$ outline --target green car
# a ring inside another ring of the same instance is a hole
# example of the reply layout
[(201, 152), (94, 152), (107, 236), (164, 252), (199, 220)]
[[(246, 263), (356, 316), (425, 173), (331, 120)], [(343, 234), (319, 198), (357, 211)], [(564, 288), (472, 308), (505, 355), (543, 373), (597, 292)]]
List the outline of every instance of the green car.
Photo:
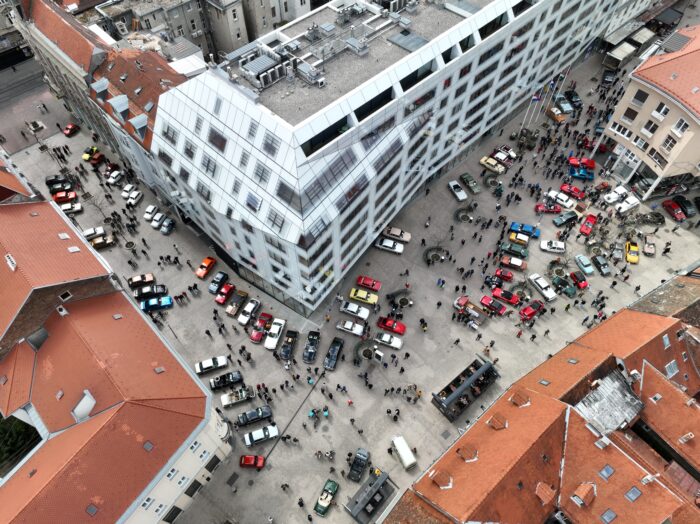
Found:
[(468, 173), (465, 173), (460, 176), (461, 180), (465, 185), (473, 194), (477, 194), (481, 192), (481, 189), (474, 177)]
[(562, 293), (568, 297), (571, 298), (575, 297), (577, 293), (576, 289), (568, 279), (564, 277), (555, 276), (552, 280), (552, 285), (555, 290)]
[(334, 497), (336, 495), (339, 488), (339, 484), (331, 479), (328, 479), (325, 484), (321, 494), (313, 510), (320, 516), (325, 516), (329, 510)]
[(523, 259), (527, 258), (528, 254), (527, 248), (517, 244), (509, 242), (502, 242), (499, 247), (501, 251)]

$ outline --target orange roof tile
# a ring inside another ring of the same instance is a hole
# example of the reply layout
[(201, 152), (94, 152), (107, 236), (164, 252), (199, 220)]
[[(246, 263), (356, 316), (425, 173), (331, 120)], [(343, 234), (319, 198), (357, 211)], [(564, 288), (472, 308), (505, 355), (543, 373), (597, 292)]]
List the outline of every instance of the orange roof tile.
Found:
[[(16, 264), (14, 272), (5, 259), (0, 262), (0, 303), (4, 305), (0, 310), (0, 337), (4, 334), (17, 313), (33, 289), (94, 277), (108, 275), (109, 271), (92, 253), (80, 235), (74, 232), (64, 215), (60, 214), (48, 201), (0, 205), (0, 252), (4, 256), (10, 255)], [(80, 252), (70, 252), (69, 247), (80, 247)], [(66, 235), (64, 240), (58, 235)]]
[[(700, 470), (700, 406), (692, 399), (677, 387), (670, 383), (664, 375), (652, 366), (645, 363), (642, 371), (641, 390), (640, 395), (645, 404), (641, 418), (672, 447), (698, 470)], [(661, 399), (657, 402), (650, 400), (656, 394), (661, 395)], [(690, 434), (695, 435), (689, 439), (683, 439)], [(676, 375), (672, 380), (678, 380)]]
[(700, 61), (700, 32), (699, 25), (678, 30), (678, 33), (691, 39), (681, 50), (664, 54), (651, 56), (633, 72), (633, 76), (650, 83), (676, 100), (690, 112), (700, 119), (700, 91), (696, 91), (700, 86), (700, 69), (697, 65)]
[(33, 193), (12, 173), (6, 168), (6, 164), (0, 159), (0, 202), (16, 194), (19, 194), (28, 197)]
[(389, 515), (384, 519), (383, 524), (452, 524), (453, 521), (440, 513), (432, 507), (424, 502), (414, 491), (406, 490)]
[(0, 376), (5, 378), (0, 384), (0, 412), (5, 418), (29, 402), (33, 371), (34, 367), (35, 353), (27, 343), (23, 342), (17, 346), (10, 353), (0, 364)]
[[(509, 391), (459, 439), (444, 454), (414, 485), (414, 490), (440, 511), (460, 521), (475, 520), (513, 522), (543, 520), (553, 508), (552, 504), (544, 506), (535, 493), (539, 482), (558, 487), (559, 465), (562, 455), (566, 405), (530, 390), (531, 403), (520, 408), (508, 400)], [(435, 468), (451, 476), (453, 486), (449, 489), (440, 489), (429, 476)], [(508, 427), (496, 432), (487, 423), (491, 413), (499, 413), (508, 420)], [(457, 450), (466, 447), (477, 449), (477, 460), (467, 462)]]
[(548, 505), (553, 502), (556, 495), (556, 491), (549, 485), (542, 482), (538, 482), (536, 488), (535, 492), (537, 496), (541, 501), (543, 505)]

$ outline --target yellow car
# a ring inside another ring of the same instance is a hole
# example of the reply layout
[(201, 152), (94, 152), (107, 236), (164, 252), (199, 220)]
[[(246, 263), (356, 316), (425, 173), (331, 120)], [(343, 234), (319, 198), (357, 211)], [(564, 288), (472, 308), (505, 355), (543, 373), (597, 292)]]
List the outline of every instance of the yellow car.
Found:
[(379, 298), (378, 295), (369, 292), (361, 289), (352, 288), (350, 292), (350, 298), (364, 303), (372, 305), (377, 303)]
[(639, 247), (636, 242), (628, 241), (625, 245), (626, 261), (632, 264), (637, 264), (639, 261)]
[(528, 245), (530, 238), (529, 236), (524, 234), (515, 232), (511, 232), (509, 236), (509, 240), (514, 243), (526, 246)]
[(488, 170), (499, 175), (504, 174), (505, 172), (505, 167), (498, 162), (493, 158), (486, 156), (481, 158), (479, 163)]
[(561, 111), (561, 110), (555, 107), (551, 107), (547, 110), (546, 115), (556, 123), (561, 123), (565, 121), (566, 117)]

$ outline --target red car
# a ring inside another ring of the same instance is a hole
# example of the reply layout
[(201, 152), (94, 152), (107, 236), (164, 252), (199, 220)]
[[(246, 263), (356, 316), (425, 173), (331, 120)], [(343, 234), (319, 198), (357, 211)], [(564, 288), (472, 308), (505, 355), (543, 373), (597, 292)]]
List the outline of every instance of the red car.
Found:
[(597, 222), (597, 218), (596, 215), (588, 214), (580, 228), (580, 233), (587, 237), (590, 235), (594, 226)]
[(215, 298), (215, 302), (222, 305), (226, 303), (226, 302), (235, 291), (235, 286), (230, 283), (225, 283), (220, 289)]
[(80, 128), (81, 127), (76, 124), (72, 123), (68, 123), (63, 130), (63, 134), (67, 137), (70, 137), (74, 135), (79, 132)]
[(273, 318), (271, 314), (263, 312), (258, 317), (253, 327), (250, 331), (249, 338), (253, 343), (261, 343), (265, 335), (271, 324)]
[(68, 203), (73, 201), (78, 198), (76, 192), (72, 191), (62, 191), (53, 195), (53, 200), (57, 203)]
[(686, 215), (680, 207), (675, 201), (669, 199), (662, 202), (663, 207), (673, 219), (674, 221), (678, 222), (682, 222), (686, 220)]
[(519, 305), (520, 301), (520, 297), (512, 292), (505, 290), (501, 288), (494, 288), (492, 291), (492, 296), (497, 299), (509, 304), (515, 306)]
[(561, 213), (561, 207), (559, 204), (555, 204), (547, 205), (543, 203), (539, 203), (535, 205), (535, 212), (541, 214), (546, 213), (557, 214)]
[(495, 301), (492, 297), (484, 295), (480, 300), (480, 304), (489, 310), (501, 316), (506, 312), (507, 308), (503, 305)]
[(539, 300), (533, 300), (520, 310), (519, 315), (522, 321), (528, 321), (541, 314), (545, 311), (545, 306), (543, 302)]
[(380, 317), (377, 323), (377, 326), (385, 330), (395, 333), (399, 335), (404, 335), (406, 330), (405, 324), (392, 318), (384, 317)]
[(570, 277), (577, 288), (581, 289), (585, 289), (588, 285), (587, 281), (584, 274), (580, 271), (575, 271), (570, 273)]
[(357, 281), (356, 280), (357, 285), (376, 292), (380, 290), (382, 286), (382, 282), (372, 279), (371, 277), (360, 275), (362, 276), (358, 276)]
[(240, 458), (240, 467), (245, 468), (251, 468), (262, 469), (265, 465), (265, 457), (260, 455), (242, 455)]
[(104, 154), (100, 152), (96, 152), (89, 161), (91, 165), (96, 166), (98, 166), (104, 162), (106, 158)]
[(499, 278), (504, 281), (509, 281), (513, 280), (514, 275), (511, 271), (501, 268), (497, 268), (495, 271), (495, 276)]
[(573, 185), (569, 184), (561, 184), (560, 191), (568, 195), (577, 200), (583, 200), (586, 196), (585, 192), (579, 188)]

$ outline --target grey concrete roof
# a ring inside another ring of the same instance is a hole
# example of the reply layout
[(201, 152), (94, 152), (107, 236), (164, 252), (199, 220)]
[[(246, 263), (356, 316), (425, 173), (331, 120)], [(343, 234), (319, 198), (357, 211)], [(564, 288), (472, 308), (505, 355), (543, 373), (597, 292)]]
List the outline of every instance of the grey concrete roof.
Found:
[(603, 435), (607, 435), (616, 430), (623, 428), (636, 418), (643, 407), (642, 401), (634, 394), (621, 373), (616, 370), (605, 377), (597, 381), (597, 387), (585, 396), (580, 402), (575, 405), (575, 409), (582, 415), (584, 419)]

